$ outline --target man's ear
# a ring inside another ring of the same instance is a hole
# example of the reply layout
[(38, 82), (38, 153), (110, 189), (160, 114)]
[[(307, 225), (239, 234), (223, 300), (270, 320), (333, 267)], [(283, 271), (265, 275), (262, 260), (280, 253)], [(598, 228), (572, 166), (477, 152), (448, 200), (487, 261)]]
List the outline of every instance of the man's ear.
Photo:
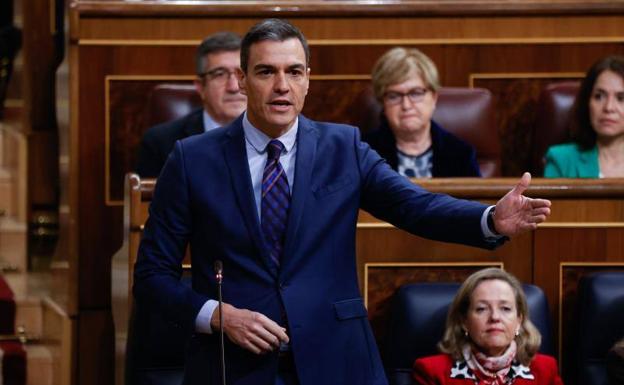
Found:
[(307, 95), (309, 90), (309, 84), (311, 69), (309, 66), (306, 70), (307, 76), (307, 83), (305, 93), (305, 95)]
[(236, 76), (238, 81), (239, 87), (241, 94), (247, 95), (246, 90), (246, 78), (245, 74), (241, 68), (237, 68), (236, 71)]
[(203, 100), (204, 99), (203, 90), (204, 83), (204, 79), (199, 77), (196, 77), (193, 82), (195, 89), (198, 95), (200, 96), (201, 100)]

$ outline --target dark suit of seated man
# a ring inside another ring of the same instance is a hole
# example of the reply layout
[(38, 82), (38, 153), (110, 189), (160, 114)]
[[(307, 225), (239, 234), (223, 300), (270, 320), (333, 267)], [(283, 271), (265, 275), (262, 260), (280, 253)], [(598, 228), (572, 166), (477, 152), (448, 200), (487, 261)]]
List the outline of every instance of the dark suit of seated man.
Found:
[(246, 108), (246, 96), (241, 94), (235, 72), (240, 67), (240, 36), (230, 32), (220, 32), (207, 37), (197, 49), (196, 58), (196, 67), (197, 77), (194, 82), (197, 92), (202, 99), (203, 109), (197, 109), (188, 115), (176, 120), (151, 127), (145, 134), (140, 145), (136, 171), (141, 177), (157, 177), (176, 141), (186, 137), (202, 133), (215, 128), (229, 124), (232, 120), (240, 115)]
[[(189, 343), (185, 371), (185, 384), (221, 384), (218, 329), (222, 326), (225, 334), (226, 379), (229, 385), (287, 385), (330, 384), (387, 385), (387, 381), (357, 283), (355, 248), (356, 225), (359, 208), (412, 233), (433, 239), (494, 248), (506, 237), (534, 228), (550, 214), (550, 201), (522, 196), (531, 179), (527, 172), (519, 184), (493, 207), (428, 192), (393, 171), (375, 151), (360, 141), (357, 127), (311, 121), (300, 114), (310, 82), (309, 49), (303, 33), (287, 22), (271, 18), (254, 25), (242, 40), (239, 82), (249, 101), (246, 113), (227, 126), (177, 142), (157, 182), (135, 269), (134, 293), (136, 300), (155, 308), (182, 325), (194, 326), (195, 334)], [(193, 288), (185, 287), (179, 280), (187, 244), (191, 244)], [(217, 259), (223, 261), (223, 309), (217, 307), (217, 279), (212, 268)]]

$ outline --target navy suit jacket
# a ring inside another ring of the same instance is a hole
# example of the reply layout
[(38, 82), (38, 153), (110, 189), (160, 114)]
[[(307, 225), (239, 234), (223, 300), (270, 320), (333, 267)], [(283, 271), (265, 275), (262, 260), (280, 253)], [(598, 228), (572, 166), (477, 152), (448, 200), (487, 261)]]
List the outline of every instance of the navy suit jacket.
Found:
[[(433, 155), (432, 162), (432, 177), (480, 177), (481, 173), (476, 158), (476, 151), (472, 146), (445, 130), (434, 121), (431, 121), (431, 135)], [(382, 115), (381, 124), (379, 128), (365, 135), (363, 139), (386, 160), (394, 170), (397, 170), (398, 164), (398, 158), (395, 138), (387, 122), (386, 117)]]
[(137, 163), (135, 169), (136, 173), (145, 178), (153, 178), (158, 177), (176, 141), (190, 136), (200, 134), (205, 131), (203, 121), (203, 109), (197, 109), (189, 114), (178, 119), (156, 125), (148, 129), (144, 135), (141, 142)]
[[(241, 117), (228, 126), (177, 142), (158, 180), (136, 265), (134, 291), (136, 298), (158, 308), (180, 324), (192, 325), (205, 300), (216, 298), (217, 288), (212, 266), (216, 259), (222, 260), (224, 268), (223, 300), (237, 307), (260, 312), (287, 327), (301, 385), (324, 384), (387, 384), (357, 281), (355, 247), (356, 224), (359, 208), (411, 232), (428, 238), (485, 247), (496, 246), (485, 242), (479, 223), (486, 205), (427, 192), (393, 171), (381, 157), (359, 138), (359, 129), (349, 126), (315, 122), (300, 115), (294, 181), (282, 262), (280, 269), (271, 262), (263, 237), (253, 194)], [(274, 384), (277, 367), (277, 354), (255, 355), (227, 341), (225, 346), (228, 384)], [(217, 336), (195, 334), (188, 349), (185, 378), (187, 383), (219, 384), (219, 353)], [(181, 264), (189, 241), (192, 258), (192, 289), (180, 284)]]

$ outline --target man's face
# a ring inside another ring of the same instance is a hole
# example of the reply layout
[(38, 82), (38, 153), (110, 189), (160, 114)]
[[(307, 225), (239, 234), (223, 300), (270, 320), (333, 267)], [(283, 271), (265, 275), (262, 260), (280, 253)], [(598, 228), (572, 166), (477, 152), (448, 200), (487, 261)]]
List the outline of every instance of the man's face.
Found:
[(230, 122), (241, 114), (245, 109), (247, 100), (245, 95), (241, 94), (238, 82), (235, 75), (240, 66), (240, 51), (224, 51), (209, 54), (205, 56), (203, 72), (204, 76), (199, 77), (195, 82), (196, 89), (202, 100), (204, 108), (213, 119), (217, 122), (224, 125)]
[(303, 107), (309, 84), (309, 68), (307, 68), (305, 53), (301, 43), (296, 37), (282, 41), (261, 41), (250, 46), (247, 73), (239, 72), (241, 89), (248, 98), (247, 116), (250, 122), (256, 127), (271, 137), (278, 137), (287, 131), (292, 125)]

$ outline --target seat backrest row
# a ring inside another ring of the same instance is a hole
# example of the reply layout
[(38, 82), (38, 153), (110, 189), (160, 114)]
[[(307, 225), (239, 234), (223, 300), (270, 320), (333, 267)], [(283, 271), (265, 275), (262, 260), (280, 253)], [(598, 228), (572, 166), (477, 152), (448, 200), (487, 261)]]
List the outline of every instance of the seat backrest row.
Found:
[[(433, 118), (443, 127), (474, 146), (477, 153), (477, 158), (483, 177), (501, 176), (501, 149), (498, 130), (496, 125), (494, 101), (492, 95), (488, 90), (480, 88), (465, 88), (443, 87), (439, 92), (438, 102)], [(552, 84), (545, 88), (539, 98), (533, 136), (533, 152), (531, 156), (531, 171), (536, 175), (543, 175), (543, 155), (550, 145), (562, 142), (567, 138), (567, 128), (570, 110), (578, 88), (578, 82), (563, 82)], [(201, 101), (192, 84), (161, 84), (154, 88), (149, 98), (146, 110), (148, 126), (182, 117), (201, 105)], [(353, 107), (361, 117), (358, 122), (364, 132), (375, 128), (378, 124), (382, 108), (374, 97), (371, 88), (365, 88), (354, 100)]]
[[(477, 160), (484, 176), (491, 177), (501, 175), (501, 160), (500, 147), (496, 125), (494, 118), (494, 104), (492, 96), (488, 90), (477, 88), (447, 88), (440, 89), (436, 111), (433, 118), (444, 127), (475, 147), (477, 154)], [(197, 95), (192, 85), (176, 84), (162, 84), (155, 87), (149, 98), (147, 109), (147, 126), (182, 117), (201, 105), (201, 101)], [(363, 91), (354, 101), (354, 108), (361, 112), (366, 117), (361, 119), (362, 125), (361, 129), (365, 131), (375, 128), (378, 124), (381, 111), (381, 107), (374, 97), (369, 87)]]

